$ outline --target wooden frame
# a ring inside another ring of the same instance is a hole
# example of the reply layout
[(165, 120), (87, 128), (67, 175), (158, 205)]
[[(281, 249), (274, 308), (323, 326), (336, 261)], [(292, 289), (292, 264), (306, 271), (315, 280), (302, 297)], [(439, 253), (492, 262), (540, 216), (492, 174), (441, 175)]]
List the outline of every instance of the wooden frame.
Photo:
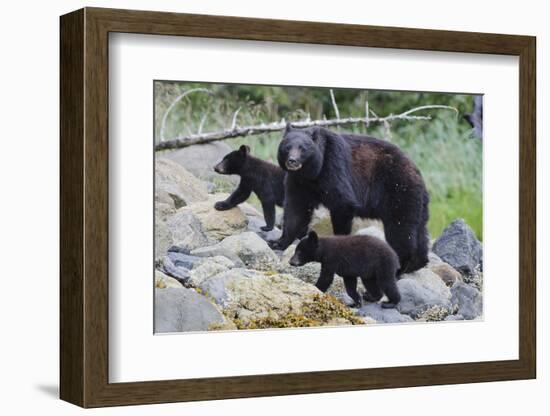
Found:
[[(289, 21), (91, 8), (84, 8), (61, 17), (61, 156), (60, 332), (60, 395), (63, 400), (85, 407), (90, 407), (327, 392), (536, 378), (536, 214), (535, 81), (536, 44), (535, 37)], [(108, 36), (109, 32), (116, 32), (307, 43), (511, 55), (520, 56), (520, 190), (520, 223), (519, 360), (282, 374), (127, 383), (108, 383)]]

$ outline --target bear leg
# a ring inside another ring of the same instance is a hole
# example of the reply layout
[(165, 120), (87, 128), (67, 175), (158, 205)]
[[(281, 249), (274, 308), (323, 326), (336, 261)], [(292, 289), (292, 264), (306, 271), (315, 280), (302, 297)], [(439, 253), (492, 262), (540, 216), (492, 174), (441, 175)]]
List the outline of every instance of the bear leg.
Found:
[(334, 271), (330, 270), (327, 269), (322, 267), (319, 279), (316, 283), (316, 287), (322, 292), (325, 293), (328, 289), (332, 283), (334, 279)]
[(357, 290), (357, 278), (356, 276), (352, 276), (346, 275), (348, 276), (343, 276), (343, 278), (347, 294), (351, 297), (354, 302), (355, 303), (349, 306), (353, 307), (361, 307), (362, 301), (361, 303), (361, 298), (358, 293)]
[(370, 278), (365, 277), (361, 277), (362, 282), (365, 287), (366, 291), (363, 295), (363, 298), (365, 301), (373, 303), (378, 302), (383, 295), (381, 291), (375, 278), (374, 277)]
[(330, 214), (333, 231), (335, 235), (348, 235), (351, 233), (353, 217), (353, 213), (352, 210), (340, 210), (331, 210)]
[(376, 279), (378, 286), (388, 298), (388, 302), (382, 302), (381, 306), (384, 308), (392, 308), (396, 306), (399, 302), (401, 300), (401, 296), (396, 282), (396, 270), (392, 267), (387, 266), (385, 270), (381, 270), (377, 275)]
[(267, 225), (261, 227), (262, 230), (267, 232), (272, 230), (274, 226), (275, 222), (275, 202), (270, 200), (262, 201), (261, 202), (264, 215), (264, 219)]
[(415, 227), (402, 223), (398, 225), (392, 223), (384, 222), (384, 229), (387, 242), (394, 250), (399, 257), (400, 267), (398, 271), (398, 275), (405, 273), (409, 273), (416, 270), (413, 263), (414, 258), (417, 247), (417, 232)]

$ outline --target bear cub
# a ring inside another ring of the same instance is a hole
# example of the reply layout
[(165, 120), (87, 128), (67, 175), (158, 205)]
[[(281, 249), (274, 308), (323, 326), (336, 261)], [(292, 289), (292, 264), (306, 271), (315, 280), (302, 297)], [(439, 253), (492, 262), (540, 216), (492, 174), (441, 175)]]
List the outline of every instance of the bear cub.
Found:
[(284, 198), (284, 184), (285, 172), (278, 166), (254, 157), (250, 155), (250, 148), (243, 144), (239, 149), (228, 154), (213, 168), (217, 173), (228, 175), (234, 174), (239, 175), (241, 179), (239, 185), (225, 201), (220, 201), (215, 204), (215, 209), (222, 211), (230, 209), (247, 200), (253, 191), (258, 197), (262, 206), (266, 225), (260, 228), (264, 231), (272, 231), (275, 221), (275, 205), (283, 206)]
[(310, 231), (308, 235), (301, 240), (296, 248), (295, 253), (289, 262), (293, 266), (301, 266), (309, 262), (321, 262), (321, 274), (315, 286), (324, 293), (329, 288), (333, 281), (335, 273), (343, 277), (346, 290), (348, 294), (353, 300), (356, 307), (361, 306), (361, 299), (357, 291), (357, 277), (360, 277), (367, 291), (362, 295), (367, 302), (378, 302), (385, 293), (389, 301), (381, 303), (382, 308), (392, 308), (396, 306), (401, 298), (396, 282), (396, 277), (399, 266), (398, 256), (390, 246), (384, 241), (372, 236), (338, 236), (319, 238), (315, 231)]

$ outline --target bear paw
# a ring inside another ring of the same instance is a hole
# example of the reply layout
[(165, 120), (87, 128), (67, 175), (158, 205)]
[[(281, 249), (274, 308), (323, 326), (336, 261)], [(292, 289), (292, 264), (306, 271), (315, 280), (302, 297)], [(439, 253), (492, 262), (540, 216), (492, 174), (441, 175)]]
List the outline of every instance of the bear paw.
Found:
[(233, 208), (230, 204), (225, 201), (219, 201), (215, 203), (214, 208), (217, 210), (221, 211), (228, 210), (232, 208)]

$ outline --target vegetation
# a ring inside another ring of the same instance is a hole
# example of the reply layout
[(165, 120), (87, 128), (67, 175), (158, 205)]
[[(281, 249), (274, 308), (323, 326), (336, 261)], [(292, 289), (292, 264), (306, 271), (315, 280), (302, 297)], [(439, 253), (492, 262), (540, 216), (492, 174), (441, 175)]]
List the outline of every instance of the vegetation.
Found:
[[(365, 117), (365, 103), (380, 116), (399, 113), (421, 105), (440, 104), (452, 106), (458, 109), (460, 114), (446, 110), (429, 110), (415, 114), (420, 115), (430, 114), (434, 119), (427, 121), (395, 121), (388, 127), (379, 124), (357, 125), (336, 130), (367, 134), (390, 140), (404, 150), (416, 162), (424, 177), (431, 196), (429, 230), (433, 237), (438, 236), (446, 225), (458, 217), (464, 218), (482, 241), (482, 141), (473, 137), (471, 128), (461, 116), (473, 108), (473, 96), (460, 94), (338, 89), (334, 93), (341, 117)], [(230, 127), (235, 113), (238, 108), (237, 125), (253, 125), (285, 119), (289, 121), (307, 118), (335, 118), (335, 111), (327, 88), (311, 88), (241, 85), (210, 84), (158, 81), (155, 85), (155, 140), (159, 142), (162, 121), (168, 107), (183, 92), (193, 88), (207, 88), (211, 93), (198, 92), (190, 94), (174, 106), (166, 119), (164, 133), (167, 140), (182, 134), (197, 133), (202, 128), (202, 132), (215, 131)], [(242, 144), (248, 144), (256, 156), (276, 163), (276, 153), (280, 138), (280, 132), (225, 140), (231, 147), (236, 148)]]
[(361, 325), (366, 323), (363, 320), (355, 315), (352, 310), (332, 296), (324, 294), (320, 295), (314, 295), (310, 301), (303, 302), (302, 313), (288, 313), (282, 316), (261, 318), (244, 321), (237, 319), (232, 319), (238, 329), (255, 329), (278, 328), (313, 327), (331, 325), (337, 320), (340, 326), (343, 321), (350, 325)]

